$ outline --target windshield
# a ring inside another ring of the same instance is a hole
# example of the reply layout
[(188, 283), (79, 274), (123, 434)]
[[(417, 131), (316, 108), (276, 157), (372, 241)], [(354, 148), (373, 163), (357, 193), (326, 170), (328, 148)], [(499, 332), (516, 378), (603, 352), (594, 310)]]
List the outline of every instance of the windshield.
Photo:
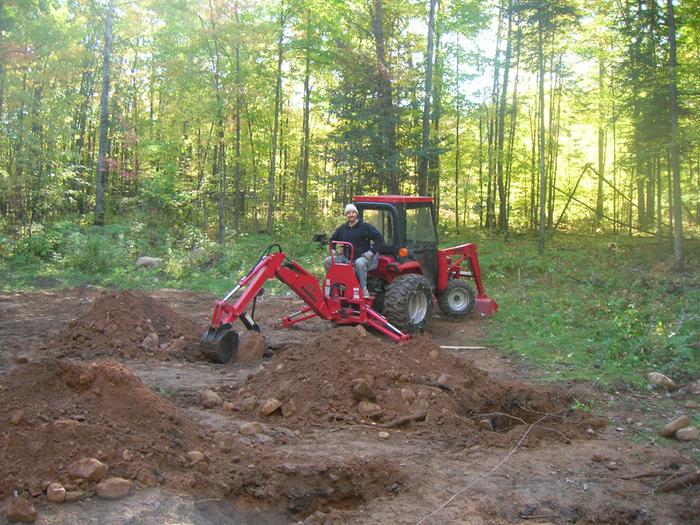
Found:
[(422, 206), (424, 207), (406, 208), (406, 236), (407, 244), (412, 245), (423, 245), (428, 244), (435, 245), (437, 242), (431, 209), (429, 206)]

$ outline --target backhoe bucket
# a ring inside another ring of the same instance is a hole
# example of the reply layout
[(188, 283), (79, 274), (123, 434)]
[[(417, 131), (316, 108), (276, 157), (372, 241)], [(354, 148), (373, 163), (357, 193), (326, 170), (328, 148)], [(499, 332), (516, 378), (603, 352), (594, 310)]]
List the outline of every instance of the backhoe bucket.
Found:
[(208, 359), (213, 362), (225, 364), (236, 360), (239, 341), (239, 336), (237, 332), (231, 329), (231, 324), (221, 324), (218, 328), (210, 328), (201, 336), (199, 351)]
[(496, 301), (487, 296), (477, 297), (475, 304), (475, 310), (479, 313), (485, 316), (490, 316), (495, 314), (498, 309), (498, 305)]

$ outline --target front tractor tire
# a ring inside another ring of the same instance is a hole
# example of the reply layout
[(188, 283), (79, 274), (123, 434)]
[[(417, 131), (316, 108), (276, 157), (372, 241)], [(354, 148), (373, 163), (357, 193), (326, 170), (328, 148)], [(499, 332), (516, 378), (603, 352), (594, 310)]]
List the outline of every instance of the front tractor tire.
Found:
[(383, 314), (391, 324), (405, 332), (410, 334), (422, 332), (432, 316), (432, 287), (430, 281), (421, 274), (407, 274), (398, 277), (390, 284), (386, 288), (384, 300)]
[(440, 295), (438, 300), (440, 308), (445, 315), (456, 318), (461, 318), (466, 317), (473, 311), (475, 304), (476, 294), (473, 288), (462, 279), (451, 279), (446, 288)]

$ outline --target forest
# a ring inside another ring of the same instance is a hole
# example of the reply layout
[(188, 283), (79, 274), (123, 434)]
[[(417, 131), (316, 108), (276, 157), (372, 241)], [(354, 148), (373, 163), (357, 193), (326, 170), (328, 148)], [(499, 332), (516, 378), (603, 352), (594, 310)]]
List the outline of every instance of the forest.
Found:
[(698, 116), (700, 61), (700, 7), (697, 2), (606, 0), (527, 1), (297, 0), (172, 0), (114, 1), (16, 0), (2, 3), (0, 11), (0, 228), (4, 250), (62, 221), (99, 225), (115, 223), (127, 216), (145, 223), (168, 224), (176, 238), (192, 235), (221, 242), (246, 233), (276, 233), (317, 228), (355, 194), (417, 194), (434, 196), (445, 228), (476, 228), (507, 238), (510, 231), (539, 231), (541, 248), (547, 232), (558, 230), (656, 235), (659, 249), (682, 264), (682, 237), (695, 235), (700, 211), (700, 124)]

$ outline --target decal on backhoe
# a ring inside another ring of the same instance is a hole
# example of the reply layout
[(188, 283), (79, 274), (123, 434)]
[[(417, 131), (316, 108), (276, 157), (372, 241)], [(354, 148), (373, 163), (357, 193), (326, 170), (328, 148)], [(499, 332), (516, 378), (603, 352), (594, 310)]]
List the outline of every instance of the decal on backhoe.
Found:
[(307, 284), (301, 286), (301, 291), (315, 303), (319, 301), (320, 299), (315, 296), (315, 288), (311, 285)]

